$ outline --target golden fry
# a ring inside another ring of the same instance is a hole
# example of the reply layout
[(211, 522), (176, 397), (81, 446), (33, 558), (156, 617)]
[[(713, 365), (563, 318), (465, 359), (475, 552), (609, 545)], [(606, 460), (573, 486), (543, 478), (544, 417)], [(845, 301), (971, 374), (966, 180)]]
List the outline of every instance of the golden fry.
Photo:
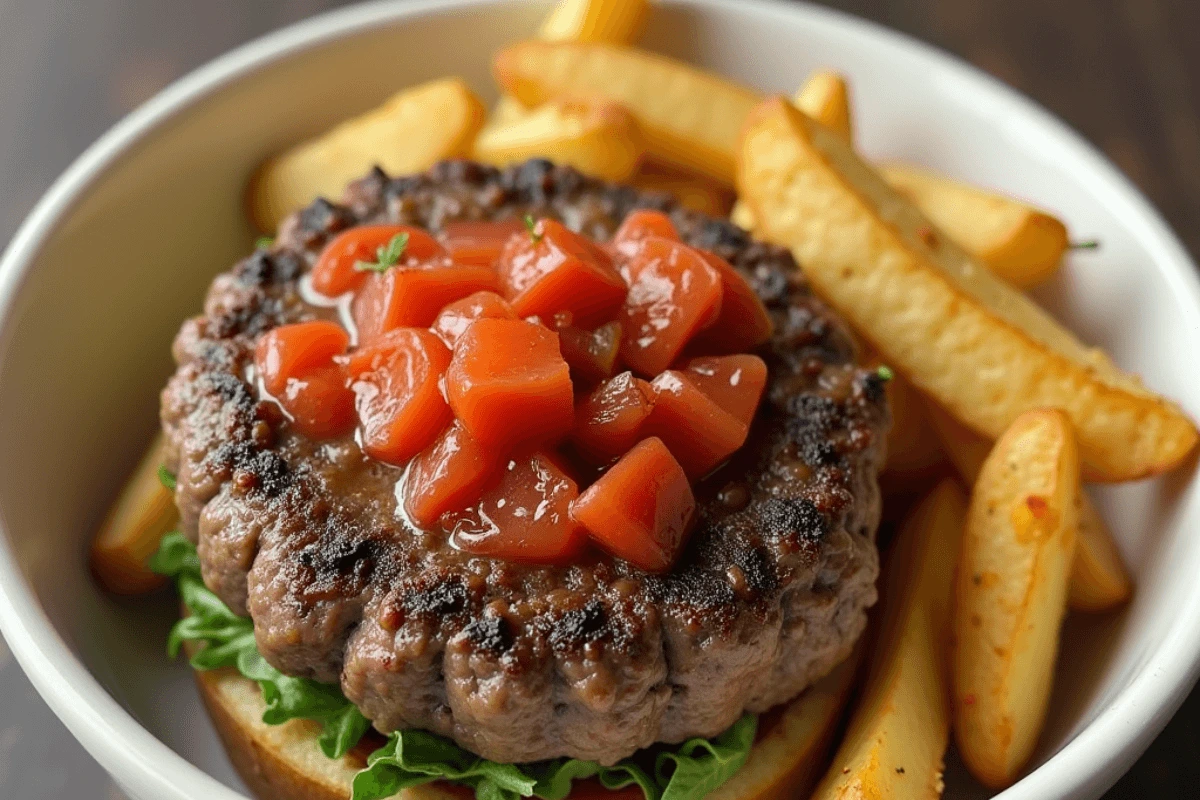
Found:
[(648, 152), (662, 162), (710, 177), (731, 186), (735, 176), (734, 152), (742, 123), (760, 98), (756, 92), (676, 60), (633, 48), (597, 43), (523, 41), (500, 52), (494, 60), (494, 73), (503, 90), (531, 108), (559, 97), (598, 98), (625, 106), (637, 119), (645, 137)]
[(1079, 457), (1069, 418), (1059, 410), (1034, 410), (1021, 415), (998, 441), (982, 467), (971, 498), (956, 587), (953, 672), (956, 741), (964, 761), (973, 774), (988, 786), (999, 788), (1013, 782), (1030, 757), (1039, 736), (1048, 705), (1078, 528)]
[(262, 165), (251, 182), (248, 194), (249, 215), (263, 232), (273, 232), (284, 217), (321, 196), (339, 198), (347, 183), (378, 165), (391, 174), (404, 174), (421, 171), (444, 159), (469, 156), (473, 140), (484, 122), (485, 110), (481, 102), (461, 79), (447, 77), (401, 91), (378, 108), (346, 121), (318, 137), (298, 145)]
[(1061, 221), (1044, 211), (1016, 200), (943, 177), (932, 172), (901, 164), (879, 166), (880, 173), (891, 186), (910, 200), (942, 231), (956, 243), (989, 267), (994, 274), (1018, 288), (1030, 288), (1049, 278), (1057, 268), (1069, 244), (1067, 230)]
[(645, 25), (649, 10), (649, 0), (562, 0), (544, 21), (538, 33), (539, 38), (549, 41), (566, 41), (628, 43), (637, 39)]
[(104, 588), (116, 594), (133, 595), (150, 592), (164, 585), (165, 579), (148, 568), (147, 561), (157, 549), (162, 536), (177, 525), (179, 517), (172, 492), (162, 485), (158, 473), (163, 460), (164, 441), (160, 432), (131, 475), (105, 518), (92, 543), (90, 561), (93, 572)]
[(952, 478), (939, 483), (905, 520), (887, 567), (886, 595), (881, 601), (883, 620), (869, 676), (845, 737), (813, 800), (840, 800), (844, 798), (887, 798), (891, 800), (933, 800), (941, 796), (943, 760), (950, 728), (949, 676), (945, 656), (949, 642), (954, 570), (966, 511), (966, 497)]
[(712, 216), (722, 217), (729, 213), (733, 200), (733, 193), (727, 188), (705, 177), (658, 164), (648, 162), (643, 164), (630, 181), (633, 186), (641, 189), (663, 192), (673, 195), (683, 206)]
[(1131, 480), (1167, 471), (1183, 460), (1198, 440), (1196, 427), (1176, 405), (1145, 389), (1137, 379), (1119, 370), (1101, 350), (1086, 347), (1042, 309), (939, 234), (910, 202), (890, 188), (840, 137), (812, 121), (780, 97), (763, 103), (752, 115), (742, 140), (739, 188), (766, 239), (789, 245), (815, 289), (853, 324), (894, 368), (975, 430), (996, 437), (1023, 411), (1040, 407), (1064, 408), (1075, 426), (1090, 480)]

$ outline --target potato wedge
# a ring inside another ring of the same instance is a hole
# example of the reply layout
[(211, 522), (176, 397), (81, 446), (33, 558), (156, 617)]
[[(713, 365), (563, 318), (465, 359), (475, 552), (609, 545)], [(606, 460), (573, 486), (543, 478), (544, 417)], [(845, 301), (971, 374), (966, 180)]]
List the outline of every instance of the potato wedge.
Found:
[[(1080, 489), (1079, 526), (1075, 556), (1071, 571), (1068, 604), (1073, 611), (1096, 612), (1110, 611), (1129, 601), (1133, 591), (1132, 579), (1124, 564), (1111, 532), (1085, 490)], [(934, 403), (926, 403), (927, 417), (943, 447), (956, 469), (968, 484), (974, 485), (983, 464), (992, 448), (992, 442), (971, 431)]]
[[(852, 142), (852, 124), (848, 85), (844, 76), (832, 70), (817, 70), (810, 74), (795, 95), (792, 102), (807, 115)], [(754, 215), (745, 203), (737, 201), (730, 215), (731, 221), (748, 231), (754, 230)]]
[(562, 0), (544, 21), (538, 32), (539, 38), (549, 41), (569, 41), (626, 43), (634, 41), (641, 33), (645, 25), (649, 10), (649, 0)]
[(735, 178), (735, 150), (741, 125), (760, 98), (756, 92), (676, 60), (634, 48), (601, 43), (527, 41), (510, 46), (496, 55), (492, 71), (503, 90), (531, 108), (558, 97), (598, 98), (625, 106), (635, 115), (644, 134), (648, 152), (660, 161), (704, 175), (730, 186)]
[(870, 799), (911, 800), (941, 797), (943, 760), (950, 732), (950, 684), (945, 656), (949, 642), (954, 569), (966, 511), (967, 499), (955, 480), (945, 478), (913, 510), (901, 528), (887, 568), (882, 625), (861, 700), (852, 717), (844, 740), (812, 800)]
[(641, 189), (664, 192), (674, 196), (683, 206), (709, 215), (722, 217), (729, 213), (734, 196), (730, 189), (706, 177), (648, 161), (643, 163), (638, 171), (629, 181), (634, 186)]
[(375, 109), (344, 122), (316, 138), (300, 144), (262, 164), (248, 188), (248, 212), (261, 231), (272, 233), (284, 217), (320, 196), (339, 198), (346, 184), (377, 165), (393, 175), (422, 171), (442, 159), (469, 156), (473, 140), (484, 122), (485, 107), (460, 78), (445, 78), (405, 89)]
[(946, 459), (939, 441), (925, 413), (923, 398), (902, 376), (895, 375), (886, 385), (892, 416), (892, 425), (887, 438), (887, 460), (882, 478), (886, 483), (911, 487), (927, 481), (939, 472), (945, 463)]
[(548, 158), (558, 163), (570, 165), (587, 174), (614, 181), (625, 181), (636, 171), (644, 153), (643, 140), (633, 116), (619, 105), (560, 100), (545, 104), (515, 121), (485, 127), (475, 140), (474, 153), (478, 160), (500, 166), (537, 157)]
[(865, 648), (861, 642), (848, 659), (778, 712), (773, 711), (761, 716), (759, 738), (746, 763), (732, 778), (708, 796), (705, 800), (769, 800), (806, 797), (826, 766), (833, 740), (858, 674)]
[(1197, 428), (1176, 405), (1147, 390), (1136, 378), (1119, 370), (1101, 350), (1086, 347), (1052, 317), (951, 242), (944, 239), (912, 203), (889, 187), (840, 137), (814, 122), (780, 97), (759, 105), (746, 125), (740, 150), (739, 191), (754, 213), (760, 235), (790, 247), (816, 291), (835, 307), (877, 349), (888, 364), (978, 432), (997, 437), (1021, 412), (1038, 407), (1062, 407), (1073, 420), (1089, 480), (1114, 481), (1138, 479), (1173, 468), (1195, 447)]
[(1079, 455), (1069, 418), (1060, 410), (1033, 410), (1020, 415), (1002, 436), (984, 462), (971, 497), (956, 586), (953, 660), (955, 737), (965, 764), (982, 783), (997, 789), (1014, 781), (1035, 748), (1048, 705), (1078, 528)]
[(127, 481), (97, 532), (91, 547), (90, 562), (93, 573), (105, 589), (118, 595), (134, 595), (150, 592), (165, 584), (165, 578), (149, 570), (146, 562), (157, 549), (162, 536), (177, 525), (179, 517), (172, 492), (162, 485), (158, 472), (163, 461), (164, 441), (160, 432)]
[(1061, 221), (1047, 212), (1017, 200), (938, 175), (932, 172), (908, 165), (893, 163), (878, 166), (880, 173), (893, 188), (917, 205), (928, 218), (951, 239), (989, 267), (994, 274), (1016, 287), (1024, 289), (1035, 286), (1049, 278), (1057, 268), (1069, 245), (1067, 229)]

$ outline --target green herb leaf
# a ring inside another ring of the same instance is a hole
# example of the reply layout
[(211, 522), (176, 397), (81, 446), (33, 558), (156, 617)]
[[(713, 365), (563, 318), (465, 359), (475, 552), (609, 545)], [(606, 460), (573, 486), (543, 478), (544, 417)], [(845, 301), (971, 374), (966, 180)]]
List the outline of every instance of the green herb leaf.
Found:
[(266, 707), (262, 720), (268, 724), (278, 724), (298, 718), (316, 721), (323, 726), (317, 742), (329, 758), (340, 758), (359, 741), (369, 726), (369, 722), (354, 705), (345, 698), (338, 686), (284, 675), (268, 663), (257, 650), (252, 620), (234, 614), (202, 581), (198, 554), (194, 545), (177, 531), (165, 536), (149, 564), (154, 571), (174, 578), (184, 604), (190, 613), (175, 624), (168, 638), (168, 653), (175, 658), (186, 641), (204, 645), (193, 654), (190, 664), (199, 671), (235, 666), (241, 674), (259, 684)]
[(1096, 250), (1100, 248), (1101, 244), (1099, 240), (1092, 239), (1075, 242), (1071, 242), (1069, 245), (1069, 249), (1074, 250)]
[(885, 382), (890, 381), (895, 377), (894, 371), (889, 367), (885, 365), (880, 365), (877, 369), (876, 373), (880, 380)]
[(532, 795), (537, 780), (513, 764), (501, 764), (474, 756), (448, 740), (425, 731), (405, 730), (391, 734), (386, 745), (369, 756), (367, 768), (356, 775), (353, 784), (352, 800), (378, 800), (391, 797), (406, 788), (438, 780), (448, 780), (474, 788), (478, 800), (511, 800)]
[(272, 247), (274, 242), (274, 238), (267, 236), (261, 236), (256, 239), (255, 244), (256, 249), (268, 249)]
[(370, 271), (378, 273), (385, 272), (396, 264), (402, 256), (407, 246), (410, 236), (408, 232), (401, 232), (392, 237), (386, 246), (377, 248), (375, 263), (359, 261), (355, 263), (354, 268), (359, 271)]
[(734, 775), (744, 764), (753, 745), (757, 727), (757, 717), (747, 713), (729, 729), (713, 739), (693, 738), (679, 745), (677, 749), (660, 752), (655, 761), (655, 777), (658, 784), (664, 787), (661, 800), (697, 800), (706, 796)]
[(529, 233), (531, 240), (534, 244), (540, 243), (544, 237), (544, 234), (536, 231), (536, 222), (534, 218), (531, 214), (526, 214), (523, 219), (525, 227)]
[(157, 472), (158, 478), (163, 487), (174, 492), (177, 484), (176, 476), (163, 465), (160, 465)]

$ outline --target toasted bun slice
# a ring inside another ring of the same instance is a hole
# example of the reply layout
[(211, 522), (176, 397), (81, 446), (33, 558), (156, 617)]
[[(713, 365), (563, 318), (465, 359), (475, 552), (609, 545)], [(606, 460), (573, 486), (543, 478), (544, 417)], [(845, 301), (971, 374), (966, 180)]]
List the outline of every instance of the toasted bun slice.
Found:
[[(231, 668), (196, 672), (196, 680), (201, 697), (238, 774), (256, 796), (264, 800), (349, 800), (354, 775), (365, 766), (365, 750), (357, 748), (338, 761), (325, 757), (317, 743), (318, 725), (300, 719), (280, 725), (268, 725), (261, 720), (265, 706), (258, 687)], [(723, 800), (757, 800), (806, 794), (827, 764), (830, 747), (857, 672), (859, 647), (853, 656), (791, 703), (762, 717), (758, 739), (741, 771), (711, 796)], [(462, 787), (437, 783), (405, 789), (398, 797), (404, 800), (472, 800), (473, 792)], [(636, 787), (615, 791), (604, 790), (593, 782), (578, 783), (569, 800), (629, 800), (643, 796)]]

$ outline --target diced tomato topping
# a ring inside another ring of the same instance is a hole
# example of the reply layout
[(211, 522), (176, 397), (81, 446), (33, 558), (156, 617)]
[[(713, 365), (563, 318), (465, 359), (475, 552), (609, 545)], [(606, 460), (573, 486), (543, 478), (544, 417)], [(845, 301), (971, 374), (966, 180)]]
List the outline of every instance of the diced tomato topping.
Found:
[(621, 338), (622, 327), (620, 322), (613, 321), (590, 331), (581, 329), (571, 325), (559, 329), (560, 343), (562, 354), (574, 374), (584, 382), (591, 384), (612, 377), (617, 367)]
[(352, 354), (347, 361), (362, 431), (361, 441), (363, 449), (369, 456), (391, 464), (402, 465), (430, 444), (451, 421), (451, 413), (438, 385), (451, 360), (450, 350), (431, 331), (419, 328), (401, 328), (390, 331)]
[(759, 405), (767, 378), (767, 368), (762, 359), (754, 355), (740, 354), (736, 355), (695, 358), (688, 362), (684, 371), (689, 380), (720, 407), (747, 426), (751, 423)]
[(715, 323), (697, 336), (692, 345), (703, 351), (721, 353), (738, 353), (754, 349), (768, 340), (773, 333), (773, 323), (770, 316), (758, 295), (743, 276), (726, 261), (713, 253), (697, 249), (700, 255), (721, 274), (723, 289), (720, 312)]
[(426, 327), (432, 324), (444, 306), (481, 290), (495, 290), (497, 286), (496, 273), (488, 267), (457, 265), (445, 260), (439, 264), (392, 268), (381, 274), (371, 274), (355, 296), (351, 309), (361, 343), (368, 343), (390, 330), (406, 327)]
[(442, 309), (432, 326), (432, 330), (452, 349), (469, 325), (476, 320), (481, 318), (516, 319), (516, 315), (507, 301), (495, 292), (487, 291), (480, 291), (449, 304)]
[(521, 219), (495, 222), (483, 221), (464, 221), (450, 222), (445, 225), (442, 240), (453, 261), (460, 264), (491, 267), (495, 265), (508, 241), (516, 234), (525, 234), (525, 228)]
[(623, 456), (572, 504), (571, 512), (575, 519), (586, 527), (594, 541), (607, 551), (646, 571), (659, 572), (668, 570), (674, 562), (685, 541), (696, 507), (695, 499), (687, 475), (663, 442), (657, 438), (651, 437), (640, 442)]
[(512, 459), (501, 470), (501, 477), (495, 486), (485, 491), (472, 509), (443, 517), (443, 526), (450, 532), (452, 545), (470, 553), (522, 562), (549, 563), (565, 563), (578, 554), (586, 542), (585, 530), (570, 516), (570, 504), (579, 496), (576, 482), (545, 452)]
[(641, 437), (642, 428), (653, 407), (654, 391), (648, 383), (629, 372), (625, 372), (603, 383), (581, 401), (576, 414), (577, 422), (572, 437), (575, 447), (584, 458), (597, 465), (608, 464), (631, 448)]
[(542, 326), (521, 320), (481, 319), (470, 325), (457, 342), (446, 378), (446, 393), (455, 414), (469, 432), (487, 448), (504, 451), (518, 443), (531, 440), (552, 441), (570, 430), (574, 421), (572, 385), (568, 366), (561, 356), (557, 334)]
[(315, 321), (282, 326), (269, 331), (258, 342), (255, 357), (256, 370), (264, 388), (285, 410), (298, 430), (312, 439), (332, 438), (349, 431), (354, 426), (354, 395), (347, 386), (347, 377), (342, 367), (334, 362), (334, 357), (344, 352), (349, 342), (348, 333), (337, 324), (326, 321)]
[(430, 527), (445, 513), (463, 510), (474, 502), (499, 468), (499, 460), (495, 454), (485, 451), (459, 422), (455, 421), (431, 446), (420, 453), (409, 466), (405, 486), (405, 510), (418, 525)]
[(621, 268), (629, 283), (629, 291), (622, 311), (623, 337), (621, 356), (624, 362), (643, 375), (656, 375), (674, 362), (692, 337), (716, 319), (720, 312), (723, 287), (719, 272), (697, 251), (680, 243), (657, 237), (644, 239), (638, 253)]
[(636, 256), (642, 242), (649, 237), (655, 237), (679, 241), (678, 232), (668, 216), (662, 212), (648, 209), (642, 209), (631, 212), (622, 223), (609, 243), (610, 249), (619, 256), (627, 259)]
[(407, 234), (408, 240), (397, 263), (403, 265), (426, 262), (446, 253), (441, 245), (424, 230), (412, 226), (380, 225), (354, 227), (339, 234), (325, 246), (313, 267), (311, 274), (312, 286), (317, 292), (332, 297), (360, 288), (371, 272), (355, 268), (358, 263), (377, 263), (381, 250), (385, 250), (396, 235)]
[(700, 389), (685, 373), (671, 370), (658, 375), (650, 384), (654, 393), (653, 408), (643, 427), (644, 435), (660, 437), (692, 479), (699, 479), (715, 468), (741, 446), (748, 434), (748, 425), (722, 408)]
[(626, 286), (605, 252), (585, 237), (573, 232), (554, 220), (541, 219), (527, 236), (512, 237), (501, 256), (497, 268), (504, 293), (519, 316), (552, 317), (555, 312), (571, 311), (577, 325), (587, 326), (603, 322), (612, 317), (625, 298)]

